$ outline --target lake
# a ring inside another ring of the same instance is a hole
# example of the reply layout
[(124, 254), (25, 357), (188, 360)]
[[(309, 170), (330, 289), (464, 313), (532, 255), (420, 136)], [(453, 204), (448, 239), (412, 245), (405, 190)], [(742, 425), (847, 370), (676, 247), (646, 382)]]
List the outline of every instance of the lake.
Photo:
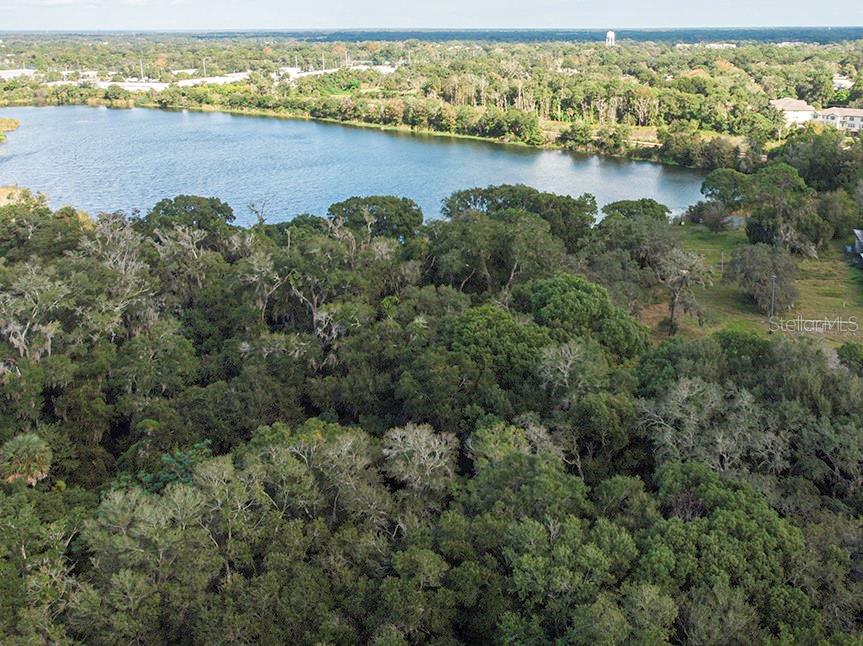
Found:
[(413, 198), (429, 217), (438, 216), (442, 199), (457, 189), (517, 182), (558, 194), (594, 193), (600, 205), (616, 200), (651, 197), (679, 212), (698, 200), (703, 173), (651, 163), (435, 136), (425, 136), (317, 122), (231, 115), (218, 113), (176, 112), (143, 109), (119, 110), (81, 106), (54, 107), (0, 109), (0, 116), (18, 119), (22, 125), (0, 145), (0, 185), (15, 184), (45, 193), (53, 207), (69, 204), (89, 212), (146, 210), (162, 198), (190, 194), (219, 197), (233, 206), (240, 224), (252, 222), (248, 204), (263, 205), (269, 222), (281, 221), (301, 213), (325, 214), (328, 205), (355, 195), (389, 194)]

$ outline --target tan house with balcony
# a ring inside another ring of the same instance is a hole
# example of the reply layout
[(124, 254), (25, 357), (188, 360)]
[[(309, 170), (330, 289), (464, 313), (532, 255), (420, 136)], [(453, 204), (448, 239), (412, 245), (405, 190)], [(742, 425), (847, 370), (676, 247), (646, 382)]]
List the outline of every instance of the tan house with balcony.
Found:
[(863, 109), (834, 107), (821, 110), (815, 114), (815, 120), (821, 123), (831, 125), (840, 130), (851, 133), (860, 133), (863, 128)]

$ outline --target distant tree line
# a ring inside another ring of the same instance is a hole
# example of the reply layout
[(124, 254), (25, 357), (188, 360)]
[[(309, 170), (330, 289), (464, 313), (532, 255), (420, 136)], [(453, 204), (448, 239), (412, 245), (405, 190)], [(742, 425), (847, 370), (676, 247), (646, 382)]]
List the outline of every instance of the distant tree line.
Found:
[[(235, 84), (172, 88), (160, 94), (130, 96), (117, 87), (102, 89), (73, 85), (47, 86), (19, 79), (0, 84), (0, 105), (98, 103), (120, 106), (135, 102), (166, 107), (197, 107), (299, 114), (331, 119), (397, 126), (537, 144), (558, 144), (581, 150), (642, 157), (701, 168), (747, 167), (757, 163), (771, 143), (787, 135), (783, 116), (768, 105), (771, 99), (789, 95), (816, 105), (863, 105), (860, 43), (782, 46), (744, 42), (734, 49), (678, 48), (666, 43), (626, 43), (610, 49), (591, 43), (389, 42), (309, 43), (275, 37), (266, 43), (242, 37), (219, 39), (172, 36), (105, 37), (104, 43), (86, 48), (79, 37), (34, 38), (21, 35), (5, 42), (8, 55), (45, 73), (47, 80), (77, 79), (81, 70), (92, 70), (113, 81), (141, 75), (165, 82), (239, 71), (251, 71), (249, 79)], [(284, 67), (333, 72), (286, 81), (280, 74)], [(834, 74), (852, 79), (851, 89), (834, 89)], [(367, 66), (386, 63), (397, 70), (383, 75)]]

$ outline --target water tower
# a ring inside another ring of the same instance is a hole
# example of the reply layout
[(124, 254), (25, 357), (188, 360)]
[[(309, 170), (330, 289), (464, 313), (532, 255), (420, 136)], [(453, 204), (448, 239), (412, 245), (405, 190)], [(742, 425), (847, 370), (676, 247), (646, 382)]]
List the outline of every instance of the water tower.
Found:
[(606, 37), (606, 47), (614, 47), (616, 44), (616, 35), (614, 31), (608, 31)]

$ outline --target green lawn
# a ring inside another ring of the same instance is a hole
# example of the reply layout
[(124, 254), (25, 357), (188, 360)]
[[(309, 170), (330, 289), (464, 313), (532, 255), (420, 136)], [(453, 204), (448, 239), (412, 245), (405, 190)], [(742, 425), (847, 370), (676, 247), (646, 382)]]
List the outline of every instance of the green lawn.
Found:
[(684, 235), (681, 246), (686, 250), (699, 253), (710, 267), (716, 267), (718, 271), (723, 263), (729, 259), (734, 248), (747, 243), (746, 233), (741, 229), (718, 233), (714, 233), (702, 225), (683, 225)]
[[(721, 282), (721, 266), (730, 258), (734, 248), (747, 242), (743, 230), (718, 233), (712, 233), (704, 227), (686, 225), (683, 248), (701, 254), (715, 273), (714, 284), (698, 291), (698, 299), (706, 310), (707, 321), (704, 327), (699, 327), (693, 320), (686, 320), (682, 326), (683, 333), (696, 336), (731, 327), (768, 333), (767, 316), (733, 286)], [(818, 319), (842, 317), (846, 320), (855, 316), (863, 330), (863, 271), (853, 267), (844, 259), (844, 241), (834, 241), (821, 252), (819, 259), (804, 259), (799, 262), (799, 274), (796, 283), (799, 293), (797, 305), (782, 317), (791, 319), (800, 315), (804, 318)], [(835, 346), (850, 340), (863, 341), (863, 331), (853, 335), (846, 332), (833, 331), (820, 335), (831, 345)]]

